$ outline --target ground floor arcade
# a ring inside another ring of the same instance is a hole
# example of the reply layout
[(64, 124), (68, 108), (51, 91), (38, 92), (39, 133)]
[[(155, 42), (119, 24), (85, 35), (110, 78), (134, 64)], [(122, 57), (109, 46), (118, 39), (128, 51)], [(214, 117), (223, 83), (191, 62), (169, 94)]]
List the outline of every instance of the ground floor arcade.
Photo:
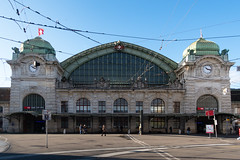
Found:
[[(67, 133), (79, 133), (79, 128), (80, 124), (86, 126), (86, 133), (101, 133), (101, 126), (104, 124), (106, 127), (108, 133), (138, 133), (140, 122), (142, 125), (143, 133), (173, 133), (177, 134), (180, 130), (182, 135), (187, 132), (187, 128), (191, 128), (191, 133), (205, 133), (207, 124), (214, 124), (213, 117), (200, 116), (195, 114), (181, 114), (177, 115), (171, 114), (145, 114), (141, 115), (136, 113), (137, 114), (70, 114), (52, 114), (52, 119), (48, 123), (48, 129), (49, 133), (63, 133), (64, 131)], [(36, 114), (24, 112), (20, 112), (8, 116), (9, 125), (8, 132), (13, 133), (45, 133), (45, 122), (42, 118), (42, 114)], [(232, 115), (224, 114), (217, 114), (216, 117), (218, 123), (217, 126), (217, 132), (221, 134), (222, 133), (227, 133), (234, 129), (231, 124), (230, 120)]]

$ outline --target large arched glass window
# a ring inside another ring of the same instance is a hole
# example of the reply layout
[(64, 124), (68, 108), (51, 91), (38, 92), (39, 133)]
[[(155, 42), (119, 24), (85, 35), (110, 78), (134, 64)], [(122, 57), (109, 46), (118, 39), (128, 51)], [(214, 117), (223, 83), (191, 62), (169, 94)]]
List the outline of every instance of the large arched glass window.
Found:
[(200, 97), (199, 97), (197, 101), (197, 112), (200, 113), (205, 113), (205, 111), (209, 110), (213, 110), (218, 111), (218, 102), (216, 98), (214, 96), (210, 95), (204, 95)]
[(45, 101), (43, 97), (37, 94), (31, 94), (27, 96), (23, 99), (23, 111), (33, 111), (42, 112), (43, 109), (44, 111), (45, 107)]
[(163, 100), (158, 98), (156, 99), (154, 99), (151, 104), (151, 112), (154, 113), (165, 113), (165, 104)]
[(126, 100), (122, 98), (120, 98), (114, 101), (114, 108), (113, 109), (114, 113), (121, 113), (119, 112), (123, 113), (127, 113), (128, 111), (128, 104)]
[(169, 77), (165, 71), (155, 64), (150, 61), (140, 57), (133, 55), (121, 52), (113, 53), (98, 57), (87, 62), (81, 65), (72, 72), (69, 78), (73, 84), (78, 85), (84, 85), (93, 84), (102, 78), (107, 81), (109, 81), (111, 85), (122, 85), (126, 84), (126, 85), (130, 84), (134, 81), (135, 82), (140, 75), (143, 80), (147, 80), (148, 85), (160, 85), (167, 84), (169, 80)]
[(76, 105), (76, 112), (91, 112), (90, 101), (88, 99), (84, 98), (79, 98), (81, 99), (77, 100)]

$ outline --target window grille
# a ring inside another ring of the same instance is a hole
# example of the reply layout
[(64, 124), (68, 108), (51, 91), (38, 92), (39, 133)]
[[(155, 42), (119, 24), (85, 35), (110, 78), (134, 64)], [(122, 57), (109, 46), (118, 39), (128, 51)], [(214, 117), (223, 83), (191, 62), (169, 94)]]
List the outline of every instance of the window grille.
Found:
[(165, 118), (161, 117), (155, 117), (150, 119), (150, 124), (151, 128), (153, 128), (160, 129), (165, 128)]
[(126, 100), (122, 98), (120, 98), (114, 101), (114, 110), (113, 108), (114, 113), (127, 113), (128, 111), (128, 104)]
[(41, 114), (42, 110), (46, 109), (45, 108), (45, 101), (43, 97), (37, 94), (31, 94), (27, 96), (23, 99), (23, 111), (33, 111), (40, 112)]
[(68, 111), (68, 101), (61, 101), (61, 112), (63, 113), (67, 113)]
[(200, 113), (205, 113), (205, 111), (209, 110), (213, 110), (218, 111), (218, 102), (216, 98), (214, 96), (210, 95), (204, 95), (200, 97), (199, 97), (197, 101), (197, 112)]
[(106, 111), (106, 101), (99, 101), (98, 103), (98, 107), (99, 113), (105, 113)]
[(85, 98), (83, 98), (79, 99), (76, 103), (76, 112), (85, 112), (83, 113), (91, 112), (90, 101), (89, 100)]
[(128, 117), (114, 117), (114, 128), (118, 128), (121, 132), (123, 128), (128, 128)]
[(158, 98), (159, 99), (154, 99), (151, 104), (151, 112), (154, 113), (165, 113), (165, 104), (163, 100)]

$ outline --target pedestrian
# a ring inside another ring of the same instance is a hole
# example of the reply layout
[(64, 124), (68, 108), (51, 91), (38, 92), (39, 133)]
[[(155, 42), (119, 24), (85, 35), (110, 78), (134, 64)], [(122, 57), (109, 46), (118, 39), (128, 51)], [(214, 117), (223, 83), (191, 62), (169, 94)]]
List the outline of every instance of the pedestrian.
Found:
[(82, 124), (80, 124), (79, 129), (79, 133), (82, 134)]
[(189, 136), (190, 132), (190, 127), (188, 127), (187, 129), (187, 133)]
[(141, 123), (139, 126), (139, 135), (142, 135)]
[(123, 126), (121, 124), (120, 128), (120, 132), (123, 133)]
[(105, 125), (102, 125), (102, 135), (100, 136), (103, 136), (103, 133), (106, 137), (106, 129)]
[(87, 129), (85, 123), (83, 126), (83, 134), (86, 134), (87, 133)]
[(172, 134), (172, 127), (170, 125), (169, 131), (170, 129), (170, 134)]
[(179, 129), (179, 134), (181, 134), (181, 129)]

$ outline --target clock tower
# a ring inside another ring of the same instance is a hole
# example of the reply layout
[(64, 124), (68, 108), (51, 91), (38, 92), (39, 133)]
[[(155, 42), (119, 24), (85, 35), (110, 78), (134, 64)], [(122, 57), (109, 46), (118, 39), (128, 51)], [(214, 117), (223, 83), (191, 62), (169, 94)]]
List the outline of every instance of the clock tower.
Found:
[[(63, 70), (55, 56), (55, 51), (51, 44), (39, 37), (33, 38), (35, 39), (28, 40), (21, 44), (20, 50), (14, 47), (14, 51), (12, 59), (8, 61), (12, 69), (11, 85), (10, 102), (10, 113), (23, 112), (31, 113), (40, 114), (43, 109), (50, 110), (56, 110), (56, 94), (55, 89), (57, 80), (61, 79), (61, 75), (63, 74)], [(20, 122), (19, 129), (20, 132), (23, 132), (30, 127), (31, 129), (31, 124), (28, 128), (24, 127), (25, 123), (24, 121), (29, 121), (23, 118), (18, 118), (24, 122)], [(31, 121), (35, 121), (32, 119), (29, 120)]]
[(191, 114), (195, 115), (200, 118), (194, 120), (197, 122), (197, 126), (191, 126), (191, 128), (195, 128), (199, 131), (201, 126), (203, 131), (206, 123), (213, 123), (206, 120), (205, 112), (209, 110), (214, 110), (218, 120), (222, 122), (225, 117), (232, 113), (231, 108), (230, 85), (230, 81), (229, 72), (230, 68), (234, 63), (228, 61), (228, 56), (227, 52), (219, 53), (219, 47), (216, 43), (200, 38), (185, 49), (183, 53), (183, 57), (176, 72), (179, 80), (185, 87), (186, 91), (183, 101), (183, 109), (185, 113)]

